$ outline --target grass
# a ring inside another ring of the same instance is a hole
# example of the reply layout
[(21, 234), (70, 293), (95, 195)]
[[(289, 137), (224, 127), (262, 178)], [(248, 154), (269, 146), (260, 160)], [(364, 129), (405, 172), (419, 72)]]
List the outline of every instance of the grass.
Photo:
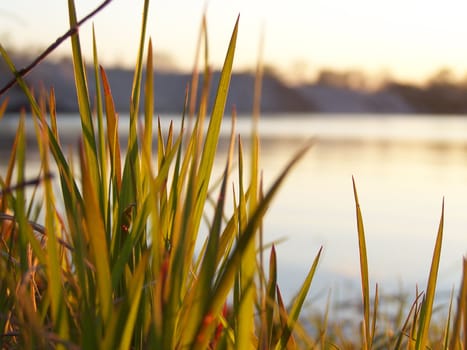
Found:
[[(426, 291), (417, 294), (410, 311), (388, 329), (379, 327), (380, 314), (378, 288), (371, 298), (363, 220), (355, 183), (354, 187), (362, 285), (362, 320), (356, 328), (361, 336), (344, 334), (343, 326), (329, 320), (329, 304), (316, 326), (308, 324), (302, 310), (321, 256), (320, 248), (295, 297), (286, 306), (277, 281), (276, 246), (265, 247), (262, 237), (262, 223), (285, 178), (311, 145), (305, 145), (291, 160), (268, 189), (263, 188), (260, 172), (258, 124), (262, 68), (258, 63), (249, 167), (244, 166), (243, 139), (235, 134), (235, 110), (233, 114), (229, 149), (221, 179), (214, 179), (213, 170), (234, 60), (239, 18), (235, 23), (213, 105), (208, 109), (209, 82), (207, 30), (204, 20), (200, 31), (199, 54), (204, 39), (205, 78), (200, 100), (196, 103), (198, 85), (196, 64), (181, 124), (177, 133), (174, 125), (163, 131), (159, 123), (153, 126), (154, 104), (152, 42), (144, 35), (149, 1), (145, 1), (131, 99), (128, 143), (124, 152), (118, 136), (119, 122), (105, 69), (99, 65), (97, 35), (93, 32), (95, 96), (89, 94), (78, 33), (71, 36), (76, 92), (81, 120), (81, 140), (78, 148), (66, 156), (61, 145), (53, 89), (37, 98), (2, 47), (0, 51), (30, 103), (41, 163), (41, 172), (32, 178), (26, 176), (25, 112), (21, 114), (6, 174), (1, 174), (0, 211), (0, 343), (3, 348), (130, 349), (224, 349), (363, 348), (424, 349), (428, 348), (467, 349), (466, 295), (467, 291), (466, 261), (457, 304), (453, 298), (441, 334), (433, 331), (432, 319), (443, 232), (444, 205), (442, 212)], [(73, 2), (69, 0), (70, 28), (78, 25)], [(238, 165), (237, 179), (232, 180), (232, 163), (236, 157)], [(202, 224), (207, 211), (213, 214), (207, 219), (207, 236)], [(7, 101), (0, 106), (0, 117), (5, 114)], [(231, 213), (225, 208), (231, 193)], [(58, 193), (52, 181), (58, 182)], [(269, 263), (263, 263), (268, 252)]]

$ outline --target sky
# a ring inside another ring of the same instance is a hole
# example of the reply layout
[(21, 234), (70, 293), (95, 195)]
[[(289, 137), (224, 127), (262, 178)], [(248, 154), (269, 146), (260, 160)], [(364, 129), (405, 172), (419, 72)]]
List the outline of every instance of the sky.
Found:
[[(152, 39), (155, 53), (159, 59), (155, 63), (156, 67), (164, 68), (169, 60), (175, 68), (188, 71), (193, 67), (196, 44), (203, 12), (207, 17), (210, 62), (213, 68), (221, 67), (235, 21), (240, 13), (239, 32), (234, 66), (238, 70), (255, 68), (262, 35), (264, 39), (262, 56), (265, 64), (291, 79), (312, 79), (320, 69), (332, 69), (337, 71), (360, 70), (372, 76), (388, 76), (398, 80), (420, 82), (444, 67), (451, 69), (459, 78), (467, 77), (467, 2), (463, 0), (394, 0), (390, 1), (374, 0), (209, 0), (153, 0), (150, 4), (147, 33)], [(68, 29), (67, 0), (18, 0), (0, 2), (0, 43), (5, 47), (41, 51)], [(91, 27), (95, 26), (100, 61), (105, 65), (131, 66), (135, 62), (139, 37), (143, 0), (113, 0), (106, 8), (80, 29), (81, 43), (86, 57), (91, 58)], [(79, 19), (95, 8), (104, 0), (75, 0)], [(69, 45), (62, 45), (53, 56), (64, 56), (70, 52)]]

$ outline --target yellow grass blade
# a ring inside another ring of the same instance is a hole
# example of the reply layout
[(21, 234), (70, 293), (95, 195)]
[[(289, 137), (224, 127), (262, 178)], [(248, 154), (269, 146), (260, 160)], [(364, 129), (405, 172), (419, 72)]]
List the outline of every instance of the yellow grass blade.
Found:
[(417, 336), (416, 349), (418, 350), (425, 349), (428, 339), (430, 323), (431, 320), (435, 295), (437, 280), (441, 252), (444, 223), (444, 199), (443, 199), (441, 216), (432, 260), (428, 282), (421, 310), (419, 322), (419, 327)]
[(368, 263), (364, 229), (362, 216), (359, 202), (354, 178), (352, 177), (353, 188), (356, 208), (357, 227), (359, 244), (360, 262), (362, 290), (363, 312), (363, 343), (362, 345), (363, 349), (370, 349), (371, 347), (370, 301), (369, 284)]
[(109, 227), (110, 215), (109, 191), (107, 163), (106, 142), (106, 131), (104, 126), (103, 105), (103, 101), (101, 84), (101, 80), (99, 77), (99, 62), (97, 50), (96, 34), (93, 25), (92, 30), (93, 54), (93, 65), (96, 94), (96, 105), (95, 107), (97, 115), (97, 135), (98, 157), (100, 168), (100, 172), (102, 183), (100, 190), (100, 198), (102, 209), (105, 214), (104, 221), (107, 232), (108, 240), (110, 242), (110, 231)]
[(109, 324), (111, 314), (112, 300), (112, 289), (111, 276), (109, 264), (109, 251), (106, 239), (103, 220), (99, 210), (96, 194), (93, 190), (91, 175), (88, 169), (89, 165), (86, 162), (83, 149), (81, 147), (80, 158), (81, 164), (82, 184), (84, 199), (85, 227), (89, 240), (93, 262), (96, 269), (96, 280), (99, 304), (100, 309), (99, 313), (101, 316), (104, 327)]
[(54, 135), (58, 143), (60, 143), (58, 131), (57, 122), (56, 110), (55, 95), (55, 90), (51, 87), (49, 98), (49, 104), (50, 116), (51, 128)]
[(267, 288), (266, 301), (266, 316), (266, 322), (265, 326), (267, 339), (266, 340), (267, 348), (270, 348), (274, 345), (272, 344), (273, 338), (273, 331), (274, 323), (273, 325), (274, 309), (274, 302), (276, 298), (275, 294), (277, 287), (277, 262), (276, 253), (274, 244), (271, 249), (269, 264), (269, 272)]
[(207, 195), (208, 187), (215, 155), (216, 153), (220, 130), (229, 88), (237, 38), (239, 19), (237, 19), (231, 38), (227, 53), (225, 59), (213, 108), (201, 159), (200, 161), (198, 175), (200, 186), (198, 191), (199, 195), (199, 199), (196, 204), (194, 213), (195, 223), (194, 232), (198, 231), (199, 224), (204, 207), (205, 199)]
[[(83, 133), (83, 139), (85, 154), (88, 163), (94, 190), (97, 194), (100, 185), (99, 168), (98, 164), (96, 138), (92, 120), (90, 101), (87, 84), (84, 61), (82, 55), (80, 40), (77, 31), (71, 38), (75, 82), (82, 129)], [(69, 18), (70, 26), (75, 26), (77, 21), (75, 5), (73, 0), (68, 0)]]

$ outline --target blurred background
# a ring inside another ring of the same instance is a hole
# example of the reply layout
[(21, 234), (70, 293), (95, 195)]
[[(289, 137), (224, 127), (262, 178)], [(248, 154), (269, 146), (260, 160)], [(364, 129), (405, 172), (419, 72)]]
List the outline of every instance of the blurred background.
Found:
[[(435, 1), (399, 0), (388, 3), (363, 0), (348, 2), (337, 0), (292, 0), (286, 3), (274, 0), (235, 1), (219, 0), (204, 1), (177, 0), (173, 1), (154, 1), (150, 3), (148, 34), (153, 39), (155, 54), (155, 65), (161, 75), (160, 84), (171, 88), (158, 91), (159, 101), (155, 106), (161, 111), (179, 112), (182, 108), (180, 100), (173, 96), (174, 91), (184, 91), (186, 79), (177, 77), (192, 70), (202, 16), (206, 14), (208, 27), (209, 63), (213, 70), (220, 69), (235, 20), (240, 13), (241, 19), (234, 70), (240, 75), (231, 95), (238, 95), (249, 82), (246, 76), (254, 71), (261, 46), (266, 78), (263, 99), (264, 108), (271, 112), (308, 111), (347, 113), (373, 112), (380, 113), (461, 113), (467, 109), (467, 104), (464, 95), (467, 83), (467, 46), (462, 44), (467, 36), (467, 24), (463, 18), (467, 5), (459, 0)], [(131, 71), (136, 58), (143, 1), (115, 0), (80, 29), (82, 44), (88, 62), (92, 62), (92, 26), (95, 27), (100, 60), (118, 87), (127, 92), (127, 80), (131, 80), (131, 74), (125, 78), (126, 69)], [(66, 2), (25, 0), (0, 5), (0, 42), (16, 59), (20, 68), (67, 30), (68, 22)], [(56, 50), (30, 77), (31, 81), (49, 86), (60, 84), (64, 96), (72, 93), (73, 85), (70, 75), (69, 46), (68, 41)], [(76, 4), (79, 19), (83, 17), (102, 2), (94, 0), (78, 0)], [(233, 101), (241, 111), (249, 112), (244, 96)], [(74, 106), (66, 97), (59, 99), (63, 110), (73, 110)], [(0, 68), (0, 82), (10, 77), (3, 64)], [(16, 98), (10, 102), (11, 108), (20, 108)], [(174, 74), (169, 84), (164, 81), (168, 73)], [(127, 101), (121, 101), (121, 109), (127, 108)], [(114, 86), (114, 93), (121, 94)]]

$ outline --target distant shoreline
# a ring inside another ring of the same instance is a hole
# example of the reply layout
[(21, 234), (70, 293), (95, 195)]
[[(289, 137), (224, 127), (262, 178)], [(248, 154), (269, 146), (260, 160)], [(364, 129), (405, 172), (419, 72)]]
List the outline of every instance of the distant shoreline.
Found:
[[(379, 89), (370, 91), (349, 86), (332, 76), (323, 78), (319, 81), (293, 86), (289, 85), (273, 73), (266, 73), (263, 78), (261, 101), (261, 111), (265, 114), (272, 115), (280, 113), (303, 113), (404, 114), (467, 114), (467, 84), (455, 84), (448, 81), (435, 81), (424, 87), (394, 82), (387, 83)], [(57, 111), (61, 113), (74, 113), (78, 111), (72, 65), (70, 61), (52, 62), (44, 60), (27, 78), (28, 83), (34, 87), (34, 91), (49, 91), (53, 86), (55, 93)], [(185, 89), (191, 84), (192, 75), (187, 73), (167, 72), (156, 71), (154, 77), (154, 105), (156, 114), (168, 113), (181, 114), (183, 110)], [(254, 83), (254, 74), (247, 72), (237, 72), (232, 75), (226, 107), (226, 114), (235, 106), (238, 114), (249, 114), (253, 109)], [(116, 110), (123, 114), (129, 111), (130, 94), (133, 78), (133, 71), (128, 69), (110, 68), (106, 72), (112, 91)], [(29, 103), (21, 90), (16, 86), (0, 98), (0, 104), (7, 96), (9, 99), (7, 113), (17, 113), (24, 109), (29, 110)], [(209, 106), (214, 101), (219, 72), (212, 72)], [(92, 101), (95, 94), (94, 71), (88, 66), (88, 84)], [(1, 85), (10, 75), (0, 63), (0, 80)], [(203, 82), (200, 74), (200, 87)]]

